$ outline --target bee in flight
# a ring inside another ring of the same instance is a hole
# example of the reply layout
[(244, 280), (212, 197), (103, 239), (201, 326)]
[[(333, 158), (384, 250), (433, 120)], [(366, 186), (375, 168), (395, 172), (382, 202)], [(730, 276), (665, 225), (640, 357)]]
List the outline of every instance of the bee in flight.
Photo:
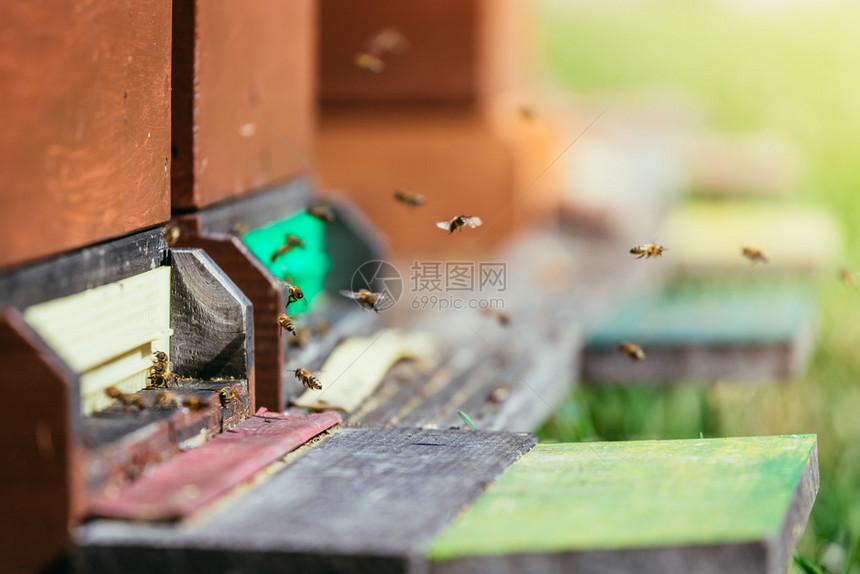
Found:
[(856, 290), (858, 286), (858, 279), (856, 273), (847, 268), (843, 268), (840, 272), (840, 278), (845, 285)]
[(323, 204), (318, 204), (307, 207), (307, 213), (327, 223), (332, 223), (335, 219), (335, 215), (330, 206)]
[(157, 407), (172, 408), (179, 406), (180, 402), (174, 393), (170, 392), (171, 391), (158, 390), (155, 394), (153, 402), (153, 406)]
[(425, 198), (422, 194), (406, 189), (399, 189), (395, 191), (394, 196), (395, 200), (406, 205), (414, 207), (425, 205)]
[(370, 309), (378, 313), (379, 311), (378, 307), (387, 297), (381, 293), (374, 293), (366, 289), (361, 289), (356, 292), (341, 289), (340, 294), (346, 297), (356, 300), (363, 309)]
[(645, 358), (645, 354), (643, 350), (637, 345), (633, 343), (629, 342), (623, 342), (618, 345), (618, 349), (624, 353), (634, 361), (643, 361)]
[(104, 389), (105, 394), (110, 398), (116, 401), (122, 406), (124, 410), (129, 410), (129, 408), (134, 407), (142, 410), (146, 408), (146, 405), (139, 393), (124, 393), (122, 392), (114, 386), (110, 386)]
[(288, 342), (289, 346), (299, 348), (304, 348), (310, 341), (312, 336), (310, 328), (299, 328), (294, 331), (295, 337), (291, 338)]
[(379, 55), (389, 53), (396, 54), (400, 54), (406, 51), (409, 47), (409, 41), (399, 30), (393, 27), (388, 27), (381, 30), (368, 40), (368, 44), (369, 48), (368, 52), (372, 54)]
[(760, 249), (754, 247), (747, 246), (743, 247), (741, 252), (743, 256), (750, 260), (753, 263), (761, 262), (764, 263), (768, 263), (769, 260), (765, 252)]
[(457, 230), (462, 230), (464, 227), (475, 228), (483, 224), (483, 222), (479, 217), (471, 216), (459, 215), (448, 221), (437, 222), (436, 226), (441, 229), (449, 231), (449, 234)]
[(308, 389), (322, 390), (322, 386), (318, 378), (312, 374), (308, 369), (298, 368), (289, 372), (295, 372), (295, 378), (299, 381)]
[(285, 238), (285, 242), (275, 251), (271, 257), (271, 262), (273, 263), (281, 256), (287, 253), (296, 247), (304, 249), (305, 247), (305, 242), (294, 234), (288, 234)]
[(527, 105), (519, 105), (518, 110), (519, 115), (523, 120), (530, 121), (534, 121), (537, 116), (535, 109)]
[(353, 61), (354, 65), (361, 70), (375, 74), (381, 73), (386, 69), (386, 65), (382, 59), (372, 53), (366, 52), (362, 52), (355, 55)]
[(209, 403), (195, 396), (184, 396), (181, 401), (182, 406), (187, 408), (191, 410), (203, 410), (209, 407)]
[(507, 313), (503, 311), (498, 309), (488, 308), (481, 309), (481, 313), (498, 321), (499, 325), (506, 326), (510, 323), (510, 317)]
[(285, 330), (291, 333), (294, 337), (298, 335), (297, 334), (295, 326), (290, 316), (285, 313), (279, 315), (277, 319), (280, 326)]
[(637, 259), (645, 258), (658, 257), (662, 256), (662, 253), (668, 249), (660, 245), (653, 243), (648, 244), (643, 244), (637, 245), (630, 249), (630, 253), (638, 256)]
[(290, 304), (295, 303), (299, 301), (304, 299), (304, 294), (302, 290), (299, 286), (295, 285), (285, 282), (282, 283), (287, 292), (287, 301), (286, 305), (288, 308)]
[(169, 246), (174, 246), (177, 242), (180, 236), (180, 228), (173, 224), (169, 224), (164, 227), (163, 237)]

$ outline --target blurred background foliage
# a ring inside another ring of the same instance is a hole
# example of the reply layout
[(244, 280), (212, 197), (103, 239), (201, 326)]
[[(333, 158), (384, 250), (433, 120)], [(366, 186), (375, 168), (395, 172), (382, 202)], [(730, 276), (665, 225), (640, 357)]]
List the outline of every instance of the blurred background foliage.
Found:
[[(655, 89), (688, 90), (705, 104), (709, 127), (730, 132), (768, 131), (784, 135), (804, 153), (806, 175), (795, 193), (797, 200), (830, 207), (843, 225), (846, 243), (844, 266), (857, 270), (860, 265), (860, 69), (860, 3), (827, 1), (729, 0), (592, 1), (542, 0), (538, 34), (544, 76), (571, 92), (595, 96)], [(541, 431), (542, 440), (611, 440), (769, 434), (816, 433), (819, 440), (821, 485), (809, 524), (799, 546), (800, 554), (831, 571), (860, 572), (860, 384), (860, 293), (839, 282), (836, 270), (815, 280), (820, 312), (817, 346), (809, 369), (803, 379), (775, 385), (716, 384), (640, 389), (631, 388), (597, 389), (580, 388)]]

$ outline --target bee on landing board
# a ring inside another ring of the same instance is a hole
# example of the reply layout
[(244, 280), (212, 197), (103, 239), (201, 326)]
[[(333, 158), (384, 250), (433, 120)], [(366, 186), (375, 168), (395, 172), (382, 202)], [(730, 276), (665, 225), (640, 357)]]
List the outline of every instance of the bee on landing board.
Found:
[(443, 221), (435, 223), (437, 227), (444, 230), (448, 230), (450, 234), (457, 230), (462, 230), (465, 226), (473, 229), (483, 224), (483, 222), (479, 217), (471, 216), (459, 215), (448, 221)]
[(633, 343), (629, 342), (623, 342), (618, 345), (618, 349), (624, 353), (634, 361), (643, 361), (645, 358), (645, 354), (643, 350), (637, 345)]
[(668, 249), (660, 245), (653, 243), (648, 244), (643, 244), (637, 245), (630, 249), (630, 253), (638, 256), (637, 259), (645, 258), (658, 257), (662, 256), (662, 253)]
[(174, 393), (162, 390), (158, 390), (155, 394), (153, 402), (153, 407), (174, 408), (180, 405), (180, 402)]
[(295, 373), (295, 378), (299, 381), (308, 389), (322, 390), (322, 385), (318, 378), (311, 373), (308, 369), (298, 368), (297, 369), (290, 371)]
[(236, 391), (231, 381), (228, 387), (222, 387), (218, 392), (220, 404), (223, 408), (227, 408), (229, 406), (238, 404), (240, 411), (242, 407), (242, 399)]
[(155, 351), (153, 354), (153, 364), (149, 369), (149, 386), (153, 387), (170, 388), (176, 385), (177, 379), (176, 375), (169, 370), (170, 367), (168, 355), (162, 351)]
[(294, 337), (298, 335), (297, 334), (295, 326), (290, 316), (285, 313), (279, 315), (277, 319), (280, 326), (285, 330), (291, 333)]
[(164, 228), (163, 236), (168, 245), (172, 247), (176, 244), (180, 236), (181, 232), (179, 227), (173, 224), (167, 224)]
[(386, 299), (385, 295), (381, 293), (374, 293), (366, 289), (361, 289), (356, 292), (341, 289), (340, 294), (346, 297), (356, 300), (363, 309), (370, 309), (377, 313), (379, 312), (378, 305)]
[(124, 410), (128, 410), (132, 407), (142, 410), (146, 408), (146, 405), (139, 393), (124, 393), (112, 385), (104, 389), (105, 394), (110, 398), (118, 402), (122, 406)]
[(425, 197), (420, 193), (405, 189), (399, 189), (394, 192), (395, 200), (405, 205), (413, 207), (423, 206), (425, 203)]
[(332, 223), (335, 219), (335, 215), (330, 206), (323, 204), (318, 204), (316, 205), (308, 206), (307, 213), (327, 223)]
[(305, 247), (305, 242), (294, 234), (288, 234), (285, 238), (285, 242), (275, 251), (271, 257), (271, 262), (273, 263), (281, 256), (287, 253), (296, 247), (304, 249)]
[(765, 252), (760, 249), (754, 247), (747, 246), (743, 247), (741, 252), (743, 256), (750, 260), (753, 263), (768, 263), (769, 260)]

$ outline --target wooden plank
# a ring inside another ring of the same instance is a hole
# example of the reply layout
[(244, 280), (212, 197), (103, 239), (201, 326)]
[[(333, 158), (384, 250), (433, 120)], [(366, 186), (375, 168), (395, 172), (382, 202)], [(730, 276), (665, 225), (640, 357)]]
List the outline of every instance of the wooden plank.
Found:
[[(728, 287), (722, 290), (693, 288), (641, 296), (627, 301), (609, 312), (589, 333), (583, 357), (583, 379), (594, 383), (712, 381), (723, 379), (754, 381), (787, 379), (804, 370), (811, 351), (814, 320), (814, 304), (810, 294), (798, 289), (749, 289)], [(618, 344), (627, 341), (634, 342), (645, 351), (645, 361), (633, 361), (617, 349)]]
[(156, 268), (166, 263), (167, 247), (161, 228), (135, 234), (102, 244), (87, 247), (27, 266), (8, 271), (0, 275), (0, 302), (23, 309), (32, 305), (56, 299), (119, 281)]
[(255, 490), (192, 523), (173, 526), (97, 520), (78, 529), (77, 570), (83, 573), (117, 567), (129, 572), (159, 570), (166, 572), (202, 571), (218, 563), (218, 568), (260, 572), (276, 572), (296, 568), (304, 572), (370, 572), (411, 572), (424, 564), (421, 555), (431, 538), (463, 507), (480, 495), (482, 488), (537, 442), (532, 434), (404, 429), (389, 427), (344, 427), (308, 451)]
[(3, 510), (0, 514), (0, 564), (4, 571), (40, 571), (59, 561), (71, 544), (69, 525), (82, 517), (84, 501), (83, 496), (82, 451), (79, 439), (77, 375), (65, 364), (24, 320), (18, 310), (3, 306), (0, 310), (0, 353), (5, 375), (0, 383), (0, 391), (10, 407), (4, 410), (5, 425), (0, 444), (6, 464), (0, 465), (0, 488)]
[(498, 572), (537, 571), (548, 568), (581, 572), (654, 572), (667, 571), (784, 573), (793, 549), (806, 523), (818, 485), (817, 444), (814, 434), (767, 437), (538, 445), (487, 490), (481, 498), (433, 542), (430, 552), (438, 572)]
[(352, 412), (375, 389), (391, 366), (398, 361), (409, 358), (418, 359), (432, 355), (436, 342), (426, 334), (418, 333), (410, 333), (389, 329), (379, 330), (373, 337), (352, 337), (342, 342), (332, 353), (321, 368), (319, 375), (322, 389), (308, 389), (294, 401), (295, 406), (316, 409), (334, 409)]
[[(671, 258), (681, 274), (741, 274), (753, 278), (775, 273), (811, 273), (832, 272), (842, 255), (844, 240), (842, 230), (834, 215), (828, 211), (811, 205), (789, 204), (775, 204), (768, 202), (748, 202), (737, 204), (701, 201), (688, 203), (672, 211), (666, 221), (663, 236)], [(750, 246), (763, 250), (770, 262), (754, 264), (740, 254), (743, 246)]]
[(104, 497), (91, 504), (91, 513), (98, 516), (139, 520), (176, 520), (185, 518), (210, 504), (241, 483), (246, 481), (273, 461), (300, 446), (315, 436), (341, 421), (340, 415), (331, 411), (301, 416), (267, 412), (262, 408), (255, 416), (198, 448), (185, 453), (158, 467), (151, 473), (125, 488), (114, 497)]
[(208, 255), (197, 249), (172, 249), (171, 254), (172, 277), (171, 296), (171, 322), (174, 332), (171, 342), (170, 356), (178, 375), (206, 379), (224, 377), (249, 378), (249, 391), (253, 397), (254, 386), (251, 376), (253, 364), (253, 318), (250, 301)]
[(172, 201), (174, 209), (198, 209), (308, 172), (314, 113), (314, 72), (316, 24), (315, 1), (305, 0), (277, 3), (255, 0), (242, 5), (213, 7), (209, 3), (198, 0), (182, 0), (174, 4), (173, 142)]
[(4, 4), (0, 12), (4, 32), (0, 41), (0, 84), (8, 87), (0, 93), (3, 129), (0, 135), (0, 170), (4, 175), (0, 190), (5, 205), (0, 216), (0, 268), (6, 268), (158, 224), (169, 218), (171, 1), (147, 0), (128, 6), (98, 3), (52, 5)]

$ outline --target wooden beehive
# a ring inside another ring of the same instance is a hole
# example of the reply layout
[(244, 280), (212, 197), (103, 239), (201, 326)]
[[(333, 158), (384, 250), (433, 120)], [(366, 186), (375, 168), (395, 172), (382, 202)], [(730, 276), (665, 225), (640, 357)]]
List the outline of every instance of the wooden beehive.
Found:
[[(7, 435), (18, 464), (6, 466), (1, 479), (6, 499), (28, 505), (2, 515), (0, 535), (16, 544), (1, 547), (0, 563), (22, 569), (50, 563), (70, 542), (69, 525), (85, 516), (90, 501), (144, 472), (149, 465), (166, 459), (240, 422), (248, 413), (248, 380), (254, 377), (251, 304), (214, 262), (199, 249), (168, 250), (160, 228), (62, 255), (0, 275), (2, 358), (10, 370), (3, 392), (16, 407), (7, 421), (14, 431)], [(154, 350), (169, 352), (173, 371), (180, 378), (169, 391), (174, 400), (163, 408), (155, 405), (157, 389), (145, 389)], [(106, 405), (105, 389), (110, 386), (138, 394), (145, 409)], [(218, 390), (229, 385), (239, 399), (222, 403)]]

